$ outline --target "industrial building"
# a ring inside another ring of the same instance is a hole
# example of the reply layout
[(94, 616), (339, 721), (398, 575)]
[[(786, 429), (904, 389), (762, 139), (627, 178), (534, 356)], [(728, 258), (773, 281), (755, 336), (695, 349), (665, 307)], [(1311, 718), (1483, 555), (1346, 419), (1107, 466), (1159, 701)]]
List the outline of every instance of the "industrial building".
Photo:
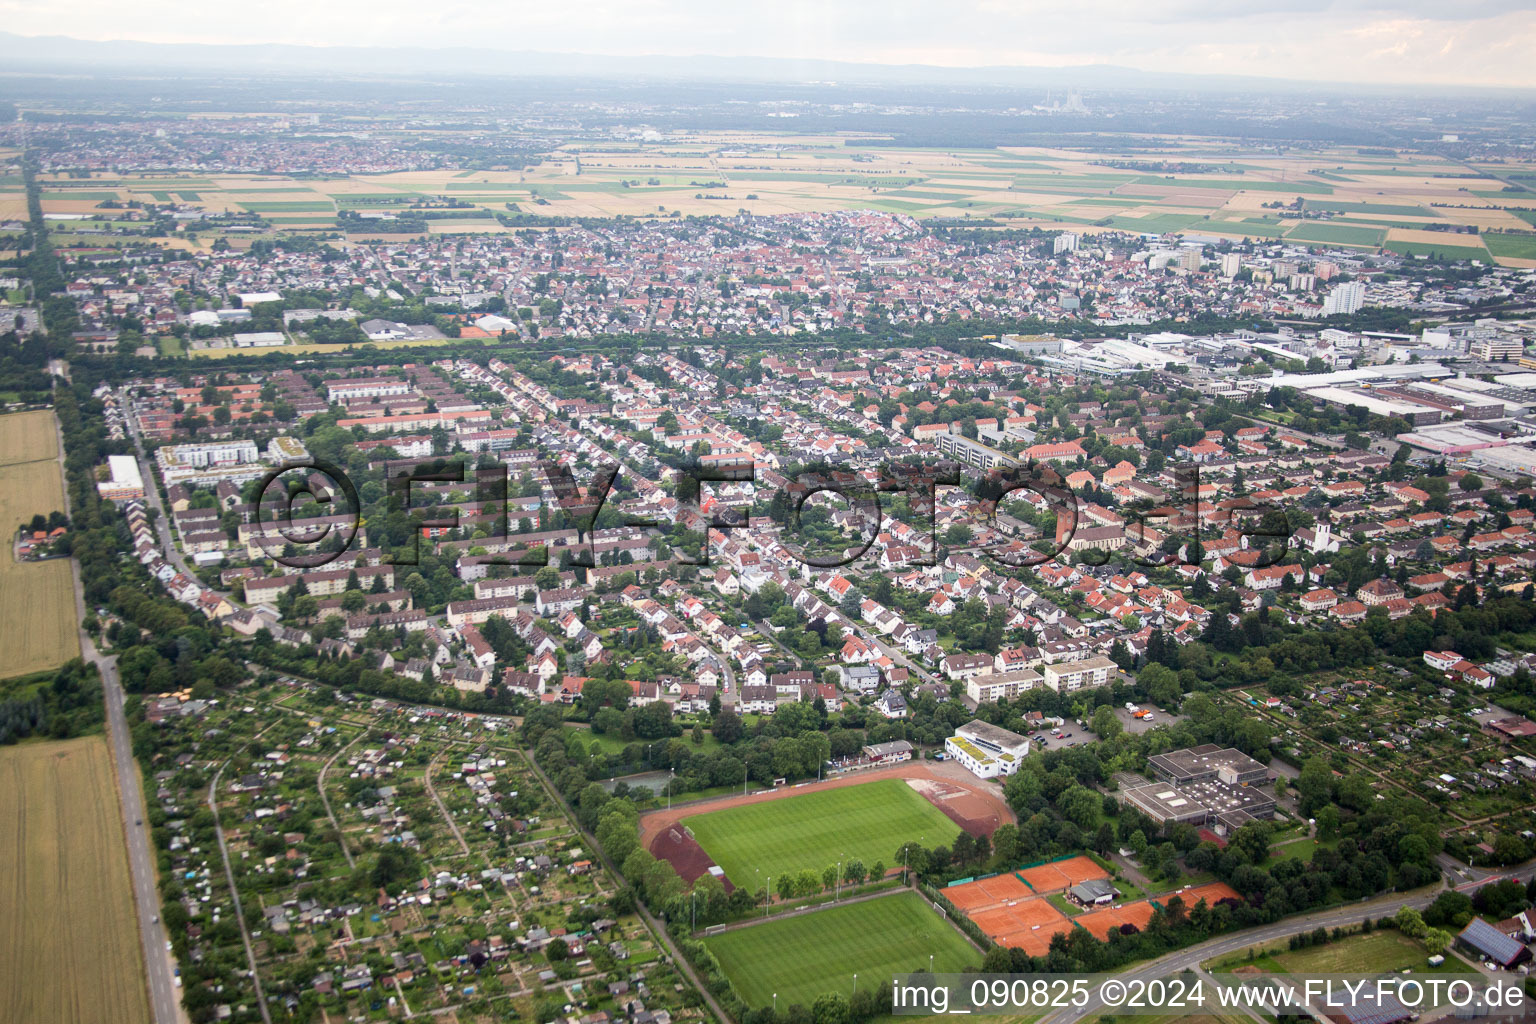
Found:
[(1150, 756), (1147, 764), (1156, 781), (1129, 774), (1117, 777), (1122, 803), (1134, 807), (1161, 826), (1171, 822), (1215, 827), (1218, 833), (1227, 833), (1247, 822), (1272, 817), (1277, 803), (1274, 794), (1264, 786), (1268, 781), (1268, 767), (1236, 749), (1209, 744)]

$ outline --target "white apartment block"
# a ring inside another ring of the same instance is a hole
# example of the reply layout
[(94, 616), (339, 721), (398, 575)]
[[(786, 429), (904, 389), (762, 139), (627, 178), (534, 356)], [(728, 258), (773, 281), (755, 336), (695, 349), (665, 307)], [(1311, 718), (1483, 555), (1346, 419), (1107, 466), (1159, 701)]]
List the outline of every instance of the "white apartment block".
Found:
[(1067, 692), (1105, 685), (1118, 673), (1118, 668), (1112, 660), (1101, 655), (1083, 660), (1043, 666), (1045, 683), (1058, 691)]
[(1049, 684), (1041, 674), (1030, 668), (1006, 673), (972, 677), (966, 681), (966, 694), (978, 703), (993, 702), (1002, 699), (1012, 699), (1032, 689)]

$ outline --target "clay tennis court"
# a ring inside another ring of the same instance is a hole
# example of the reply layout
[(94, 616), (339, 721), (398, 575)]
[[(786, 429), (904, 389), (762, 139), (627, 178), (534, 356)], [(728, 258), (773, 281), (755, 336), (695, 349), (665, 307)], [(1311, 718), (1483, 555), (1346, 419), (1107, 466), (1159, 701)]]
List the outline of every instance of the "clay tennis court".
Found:
[(968, 913), (974, 909), (983, 909), (1016, 900), (1024, 899), (1037, 895), (1014, 874), (1008, 873), (947, 888), (942, 892), (956, 908)]
[[(1139, 930), (1144, 929), (1154, 914), (1153, 900), (1149, 899), (1127, 904), (1117, 908), (1109, 907), (1088, 912), (1076, 918), (1076, 922), (1101, 939), (1105, 939), (1111, 930), (1118, 930), (1122, 924), (1132, 924)], [(1215, 882), (1156, 897), (1155, 902), (1164, 907), (1173, 896), (1182, 898), (1186, 912), (1204, 898), (1209, 907), (1224, 899), (1240, 900), (1238, 893), (1225, 883)]]
[(999, 945), (1022, 949), (1031, 956), (1044, 956), (1048, 952), (1052, 936), (1072, 930), (1072, 922), (1043, 897), (1033, 896), (1014, 903), (970, 914), (971, 920)]
[(1241, 901), (1241, 897), (1231, 886), (1221, 882), (1215, 882), (1192, 887), (1177, 893), (1171, 893), (1159, 898), (1158, 902), (1165, 906), (1172, 896), (1177, 895), (1181, 897), (1187, 910), (1192, 908), (1203, 898), (1207, 905), (1213, 907), (1224, 898)]
[(1032, 956), (1046, 956), (1053, 935), (1070, 931), (1074, 923), (1045, 898), (1046, 894), (1062, 891), (1085, 880), (1107, 878), (1108, 874), (1087, 856), (1077, 856), (1060, 861), (948, 887), (942, 893), (955, 907), (965, 913), (985, 933), (1000, 945), (1021, 949)]
[(1109, 875), (1087, 856), (1077, 856), (1068, 859), (1025, 869), (1018, 872), (1036, 893), (1045, 894), (1064, 890), (1091, 879), (1107, 879)]
[(1153, 917), (1154, 909), (1149, 901), (1139, 901), (1117, 908), (1109, 907), (1088, 912), (1076, 918), (1076, 922), (1101, 940), (1105, 940), (1110, 932), (1119, 930), (1122, 925), (1129, 923), (1141, 931)]

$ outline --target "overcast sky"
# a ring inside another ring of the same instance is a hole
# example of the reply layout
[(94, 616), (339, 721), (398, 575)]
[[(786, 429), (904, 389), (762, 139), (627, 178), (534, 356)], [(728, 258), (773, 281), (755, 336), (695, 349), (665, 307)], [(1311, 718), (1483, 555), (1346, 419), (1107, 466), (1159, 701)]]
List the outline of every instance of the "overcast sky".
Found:
[(779, 0), (762, 4), (712, 0), (580, 0), (486, 3), (361, 0), (270, 0), (256, 5), (165, 0), (0, 0), (0, 25), (15, 33), (163, 42), (458, 46), (583, 53), (794, 57), (960, 66), (1113, 64), (1155, 71), (1238, 74), (1339, 81), (1536, 87), (1536, 3), (1531, 0), (1290, 0), (1279, 10), (1233, 0), (944, 0)]

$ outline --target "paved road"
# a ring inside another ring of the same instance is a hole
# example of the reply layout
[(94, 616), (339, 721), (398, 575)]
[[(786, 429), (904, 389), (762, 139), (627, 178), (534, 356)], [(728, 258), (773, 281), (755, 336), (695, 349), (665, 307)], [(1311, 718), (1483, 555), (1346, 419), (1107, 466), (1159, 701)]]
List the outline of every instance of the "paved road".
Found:
[[(145, 486), (145, 499), (148, 507), (156, 511), (154, 522), (164, 557), (178, 570), (194, 580), (198, 579), (196, 572), (185, 560), (171, 534), (171, 516), (163, 505), (153, 472), (152, 463), (148, 456), (131, 407), (125, 416), (128, 431), (136, 449)], [(230, 599), (230, 592), (204, 587), (225, 599)], [(123, 400), (122, 405), (127, 406), (128, 402)]]
[[(160, 891), (155, 854), (144, 818), (144, 791), (134, 754), (134, 740), (127, 730), (127, 715), (123, 715), (123, 684), (117, 675), (117, 657), (101, 653), (83, 626), (76, 626), (80, 635), (80, 656), (101, 673), (101, 693), (106, 701), (106, 729), (112, 752), (112, 767), (117, 778), (118, 806), (123, 816), (123, 833), (127, 838), (127, 872), (134, 888), (134, 905), (138, 913), (138, 939), (144, 951), (144, 977), (149, 988), (149, 1006), (157, 1024), (187, 1024), (174, 981), (175, 958), (166, 951), (166, 930), (160, 922)], [(83, 622), (86, 612), (86, 595), (80, 579), (80, 562), (69, 558), (69, 569), (75, 585), (75, 622)], [(65, 469), (65, 439), (56, 417), (53, 428), (58, 435), (58, 468)], [(69, 514), (69, 488), (65, 487), (65, 514)]]
[[(157, 884), (157, 865), (146, 820), (146, 809), (139, 768), (133, 756), (131, 738), (124, 711), (124, 697), (114, 656), (102, 655), (85, 629), (77, 626), (82, 657), (100, 672), (106, 708), (108, 738), (119, 791), (119, 801), (129, 858), (129, 869), (137, 913), (151, 1010), (156, 1024), (185, 1024), (186, 1020), (173, 979), (173, 958), (166, 949), (167, 935), (159, 919), (160, 901)], [(78, 560), (70, 559), (78, 624), (87, 614)], [(65, 460), (61, 430), (58, 442), (61, 471)], [(68, 491), (65, 496), (67, 514)]]

